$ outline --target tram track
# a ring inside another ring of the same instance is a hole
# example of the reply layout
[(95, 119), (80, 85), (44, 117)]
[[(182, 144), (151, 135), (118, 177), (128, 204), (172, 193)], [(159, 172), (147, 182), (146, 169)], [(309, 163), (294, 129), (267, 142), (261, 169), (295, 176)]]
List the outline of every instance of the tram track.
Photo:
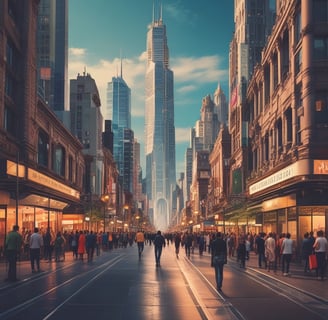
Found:
[[(67, 279), (59, 283), (51, 288), (39, 293), (32, 297), (19, 302), (5, 310), (1, 310), (0, 315), (0, 319), (9, 319), (16, 318), (22, 314), (24, 315), (24, 311), (43, 301), (49, 301), (49, 296), (61, 290), (62, 292), (66, 291), (65, 297), (60, 300), (62, 301), (56, 301), (56, 306), (52, 307), (46, 314), (42, 316), (42, 319), (48, 319), (78, 293), (89, 285), (93, 281), (100, 277), (104, 273), (121, 261), (125, 255), (123, 254), (83, 272), (73, 276), (70, 275)], [(72, 267), (73, 263), (43, 274), (40, 274), (40, 276), (23, 282), (18, 286), (13, 287), (9, 290), (22, 290), (22, 287), (27, 286), (31, 287), (35, 283), (42, 280), (46, 277), (48, 278), (54, 276), (59, 272), (63, 270)], [(2, 291), (0, 299), (8, 299), (8, 291)], [(85, 283), (82, 287), (77, 284), (77, 288), (74, 284), (79, 282), (81, 278), (85, 278)], [(26, 317), (26, 314), (21, 317)]]

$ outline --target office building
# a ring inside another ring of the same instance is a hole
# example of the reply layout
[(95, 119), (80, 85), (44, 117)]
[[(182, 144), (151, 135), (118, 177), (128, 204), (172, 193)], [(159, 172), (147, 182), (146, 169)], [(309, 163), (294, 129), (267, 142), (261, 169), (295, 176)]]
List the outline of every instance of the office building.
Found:
[(175, 144), (174, 109), (173, 82), (173, 73), (169, 66), (169, 51), (167, 43), (166, 27), (162, 19), (162, 13), (159, 14), (159, 18), (155, 20), (155, 14), (154, 12), (152, 22), (149, 28), (147, 36), (147, 65), (145, 85), (145, 96), (146, 100), (145, 105), (145, 141), (146, 163), (146, 177), (147, 193), (155, 227), (165, 231), (169, 224), (172, 205), (172, 193), (175, 189), (176, 183)]

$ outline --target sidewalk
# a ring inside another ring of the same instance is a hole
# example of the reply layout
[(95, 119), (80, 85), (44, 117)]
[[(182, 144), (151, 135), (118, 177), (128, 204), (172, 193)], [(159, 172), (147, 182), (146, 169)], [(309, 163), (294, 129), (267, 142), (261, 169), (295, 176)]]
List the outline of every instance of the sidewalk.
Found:
[[(304, 261), (301, 262), (303, 263), (292, 261), (290, 265), (290, 275), (284, 276), (282, 272), (281, 265), (277, 265), (277, 270), (266, 270), (264, 265), (262, 262), (262, 269), (258, 265), (258, 257), (254, 252), (250, 252), (250, 257), (248, 261), (246, 261), (246, 268), (248, 268), (255, 272), (261, 273), (261, 274), (279, 281), (286, 283), (292, 287), (296, 287), (305, 292), (319, 297), (328, 302), (328, 281), (326, 277), (323, 281), (318, 279), (316, 275), (316, 270), (311, 270), (310, 272), (304, 273)], [(236, 257), (228, 259), (231, 263), (235, 262), (238, 267), (238, 265)]]
[[(25, 260), (17, 261), (17, 277), (18, 281), (25, 281), (33, 277), (37, 276), (41, 273), (51, 271), (64, 266), (70, 263), (76, 262), (74, 261), (72, 252), (65, 252), (65, 260), (60, 260), (62, 261), (56, 262), (53, 258), (51, 262), (47, 260), (41, 259), (40, 262), (40, 266), (41, 272), (32, 273), (31, 264), (29, 260)], [(16, 282), (8, 282), (6, 281), (8, 274), (8, 264), (6, 260), (0, 260), (0, 289), (4, 288), (11, 284)]]

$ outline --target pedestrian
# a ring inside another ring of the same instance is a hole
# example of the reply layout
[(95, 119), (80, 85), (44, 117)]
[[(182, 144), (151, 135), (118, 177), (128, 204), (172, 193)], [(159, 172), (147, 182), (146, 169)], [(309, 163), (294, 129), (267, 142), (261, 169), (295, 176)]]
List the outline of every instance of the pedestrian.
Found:
[(175, 236), (174, 240), (175, 248), (176, 257), (179, 258), (179, 252), (181, 241), (181, 237), (180, 233), (177, 233)]
[(229, 256), (230, 258), (234, 257), (236, 242), (236, 238), (234, 233), (231, 233), (228, 237), (227, 241), (229, 250), (228, 253), (229, 251)]
[(201, 233), (199, 238), (198, 245), (199, 251), (199, 255), (203, 255), (203, 252), (206, 246), (205, 242), (205, 238), (203, 233)]
[(137, 234), (136, 232), (136, 236), (135, 240), (137, 243), (138, 253), (139, 259), (141, 259), (141, 255), (144, 249), (144, 243), (145, 239), (144, 234), (142, 231), (143, 230), (138, 230)]
[(86, 239), (86, 244), (87, 256), (88, 262), (89, 262), (93, 261), (94, 253), (97, 243), (97, 238), (95, 233), (92, 230), (87, 234)]
[(245, 268), (246, 254), (247, 253), (246, 248), (246, 242), (244, 238), (241, 238), (239, 241), (239, 243), (237, 249), (237, 261), (241, 262), (240, 263), (240, 267), (242, 268)]
[(187, 257), (190, 258), (190, 256), (192, 244), (193, 239), (191, 234), (187, 231), (186, 232), (184, 236), (184, 240), (185, 252)]
[(51, 245), (52, 241), (52, 237), (51, 235), (50, 228), (47, 228), (47, 230), (43, 238), (44, 248), (44, 259), (47, 260), (51, 261), (52, 251)]
[(293, 246), (293, 242), (291, 238), (290, 240), (291, 234), (289, 233), (287, 233), (285, 238), (282, 243), (281, 249), (282, 257), (282, 272), (284, 276), (286, 276), (290, 275), (290, 264), (292, 256)]
[(313, 244), (311, 240), (309, 237), (309, 233), (307, 231), (304, 235), (304, 237), (302, 243), (302, 259), (305, 261), (304, 266), (304, 273), (310, 272), (309, 265), (309, 257), (313, 252), (314, 251), (313, 246), (314, 242)]
[(78, 247), (78, 240), (79, 234), (77, 230), (76, 229), (75, 235), (73, 232), (71, 243), (71, 247), (73, 255), (73, 258), (77, 259), (78, 257), (78, 251), (77, 253)]
[(224, 266), (227, 262), (227, 245), (225, 241), (226, 240), (223, 240), (221, 232), (217, 232), (215, 240), (212, 242), (212, 246), (211, 250), (213, 257), (213, 266), (215, 270), (215, 277), (217, 288), (217, 290), (221, 291), (223, 282), (223, 272)]
[(20, 253), (21, 248), (23, 243), (23, 239), (21, 235), (19, 233), (19, 227), (18, 225), (14, 225), (12, 231), (7, 234), (5, 245), (5, 252), (9, 266), (8, 269), (8, 276), (7, 281), (17, 281), (17, 257)]
[(35, 268), (35, 264), (36, 264), (37, 272), (40, 272), (40, 257), (41, 249), (43, 246), (43, 238), (41, 234), (39, 233), (39, 229), (35, 226), (34, 231), (29, 240), (30, 256), (30, 258), (32, 273), (36, 272)]
[(326, 267), (326, 261), (328, 254), (328, 244), (327, 240), (324, 236), (324, 234), (323, 230), (319, 230), (318, 232), (317, 230), (317, 237), (313, 246), (317, 260), (317, 264), (316, 275), (319, 280), (324, 280), (324, 276)]
[(79, 236), (78, 243), (78, 251), (79, 259), (83, 261), (85, 250), (86, 245), (86, 241), (85, 232), (84, 233), (81, 229)]
[(275, 268), (275, 263), (276, 259), (275, 250), (276, 241), (272, 232), (270, 232), (268, 236), (265, 240), (265, 253), (266, 265), (269, 272), (270, 272), (271, 266), (274, 270)]
[(56, 262), (59, 262), (60, 260), (60, 256), (63, 256), (64, 258), (64, 250), (65, 240), (60, 231), (58, 231), (56, 237), (54, 241), (55, 259)]
[(258, 256), (258, 264), (259, 268), (262, 268), (262, 262), (264, 262), (266, 269), (265, 251), (265, 243), (264, 236), (265, 238), (265, 233), (261, 232), (256, 238), (255, 242), (256, 248), (256, 253)]
[(165, 248), (165, 239), (162, 235), (160, 230), (158, 230), (156, 235), (154, 239), (155, 255), (156, 267), (159, 267), (160, 265), (160, 260), (162, 252), (163, 245)]

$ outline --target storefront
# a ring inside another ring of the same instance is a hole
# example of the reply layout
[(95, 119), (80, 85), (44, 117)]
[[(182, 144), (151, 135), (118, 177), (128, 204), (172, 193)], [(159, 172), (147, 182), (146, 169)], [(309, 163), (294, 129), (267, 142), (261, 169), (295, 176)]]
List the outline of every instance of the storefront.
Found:
[(2, 163), (2, 168), (8, 177), (8, 181), (6, 190), (0, 190), (0, 257), (3, 258), (5, 243), (5, 237), (8, 232), (11, 231), (14, 225), (19, 225), (21, 234), (26, 238), (29, 233), (33, 232), (34, 227), (38, 227), (41, 233), (45, 233), (48, 227), (53, 235), (58, 231), (63, 231), (63, 226), (62, 221), (64, 208), (74, 201), (77, 205), (80, 201), (80, 192), (36, 170), (23, 165), (18, 165), (8, 160)]

